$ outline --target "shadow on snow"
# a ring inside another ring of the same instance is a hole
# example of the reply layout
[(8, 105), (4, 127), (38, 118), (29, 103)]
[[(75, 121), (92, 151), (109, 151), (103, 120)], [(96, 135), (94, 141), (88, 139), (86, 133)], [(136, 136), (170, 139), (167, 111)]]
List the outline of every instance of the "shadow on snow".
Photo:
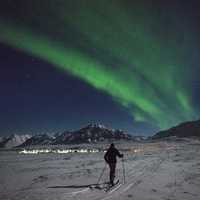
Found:
[(107, 182), (105, 183), (97, 184), (93, 184), (79, 185), (69, 185), (55, 186), (51, 186), (47, 188), (51, 188), (54, 189), (57, 188), (75, 188), (73, 189), (80, 188), (95, 187), (99, 188), (97, 187), (103, 184), (109, 184)]

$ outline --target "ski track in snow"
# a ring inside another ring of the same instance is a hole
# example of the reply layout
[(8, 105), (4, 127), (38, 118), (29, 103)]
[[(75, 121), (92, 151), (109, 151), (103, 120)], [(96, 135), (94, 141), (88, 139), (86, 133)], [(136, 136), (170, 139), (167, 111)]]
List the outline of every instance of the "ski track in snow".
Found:
[[(140, 172), (141, 174), (136, 177), (135, 178), (133, 174), (130, 178), (129, 176), (129, 181), (127, 183), (119, 185), (119, 187), (115, 188), (112, 192), (112, 194), (103, 198), (97, 199), (100, 200), (105, 200), (115, 198), (116, 200), (116, 196), (122, 195), (123, 193), (127, 192), (127, 191), (135, 186), (136, 186), (141, 183), (143, 178), (146, 176), (153, 176), (153, 174), (150, 175), (149, 172), (152, 173), (154, 173), (159, 167), (163, 161), (159, 158), (156, 162), (157, 163), (153, 163), (152, 166), (144, 166)], [(134, 175), (136, 173), (135, 171)], [(153, 162), (155, 162), (154, 160)]]
[[(153, 176), (153, 173), (157, 170), (164, 160), (164, 156), (163, 158), (160, 157), (155, 159), (155, 158), (151, 160), (151, 162), (145, 165), (141, 167), (141, 165), (143, 165), (143, 163), (139, 163), (141, 164), (135, 166), (128, 174), (129, 180), (124, 184), (120, 184), (116, 187), (114, 187), (111, 191), (107, 192), (100, 191), (103, 193), (97, 196), (102, 196), (99, 198), (100, 197), (95, 198), (96, 194), (95, 192), (91, 191), (91, 193), (87, 195), (87, 199), (98, 200), (116, 199), (119, 195), (121, 195), (134, 187), (138, 185), (143, 181), (141, 180), (147, 176)], [(79, 198), (79, 199), (83, 199), (86, 198), (85, 194), (82, 194)], [(90, 192), (90, 190), (86, 191), (89, 192)], [(138, 175), (136, 176), (135, 176), (136, 174)], [(139, 176), (138, 174), (139, 173)], [(82, 196), (83, 195), (85, 196)]]
[(70, 195), (75, 195), (81, 193), (82, 193), (86, 192), (91, 189), (87, 188), (82, 190), (81, 190), (69, 193), (66, 193)]

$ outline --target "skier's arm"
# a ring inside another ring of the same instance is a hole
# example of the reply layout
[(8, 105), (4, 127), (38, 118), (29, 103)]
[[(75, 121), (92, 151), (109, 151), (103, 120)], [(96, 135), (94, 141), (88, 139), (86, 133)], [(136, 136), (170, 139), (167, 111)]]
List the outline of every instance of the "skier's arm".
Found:
[(116, 150), (117, 156), (121, 158), (123, 158), (124, 155), (120, 153), (119, 152), (116, 148)]

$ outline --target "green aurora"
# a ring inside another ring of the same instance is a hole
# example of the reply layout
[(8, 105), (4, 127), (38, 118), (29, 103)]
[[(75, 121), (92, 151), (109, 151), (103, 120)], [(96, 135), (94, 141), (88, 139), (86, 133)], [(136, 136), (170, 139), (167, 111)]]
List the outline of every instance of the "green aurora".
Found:
[[(19, 14), (18, 18), (8, 17), (4, 13), (0, 19), (0, 40), (1, 42), (45, 60), (64, 71), (72, 75), (85, 81), (93, 87), (106, 93), (112, 96), (114, 101), (118, 102), (122, 106), (133, 116), (133, 121), (141, 121), (149, 123), (161, 129), (167, 128), (183, 121), (196, 119), (199, 113), (193, 109), (192, 96), (190, 86), (190, 78), (187, 78), (188, 74), (187, 52), (191, 49), (190, 45), (192, 38), (192, 33), (187, 30), (187, 24), (180, 24), (181, 18), (172, 8), (168, 14), (165, 9), (158, 5), (154, 7), (150, 4), (144, 4), (145, 1), (135, 1), (130, 9), (130, 2), (126, 4), (121, 1), (110, 1), (107, 4), (105, 0), (97, 1), (67, 1), (61, 0), (56, 3), (53, 1), (40, 1), (36, 0), (31, 2), (21, 1), (26, 8), (25, 13)], [(12, 7), (5, 8), (12, 13)]]

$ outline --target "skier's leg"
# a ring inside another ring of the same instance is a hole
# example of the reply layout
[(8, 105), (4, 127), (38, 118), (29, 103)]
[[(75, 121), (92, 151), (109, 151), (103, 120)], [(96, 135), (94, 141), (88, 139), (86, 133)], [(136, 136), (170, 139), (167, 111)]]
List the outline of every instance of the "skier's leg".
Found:
[(113, 164), (109, 163), (110, 173), (110, 183), (112, 183), (112, 165)]
[(115, 165), (116, 164), (112, 163), (112, 173), (111, 178), (112, 176), (112, 180), (111, 184), (114, 185), (115, 171)]
[(110, 163), (110, 182), (112, 186), (114, 183), (115, 173), (116, 163)]

